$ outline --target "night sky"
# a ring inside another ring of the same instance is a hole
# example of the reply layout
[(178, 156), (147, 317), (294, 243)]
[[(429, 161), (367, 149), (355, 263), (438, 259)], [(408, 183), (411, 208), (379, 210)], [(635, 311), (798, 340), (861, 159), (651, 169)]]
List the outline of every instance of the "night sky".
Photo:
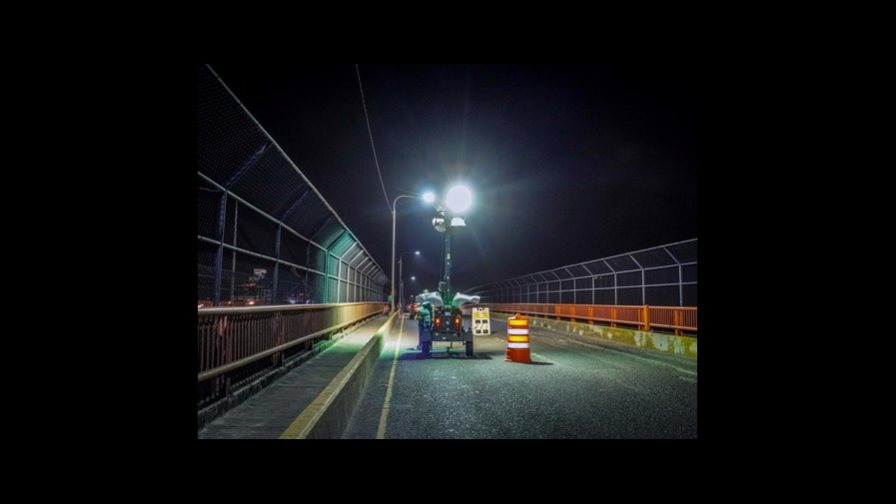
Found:
[[(461, 290), (508, 277), (680, 240), (698, 237), (697, 188), (698, 168), (703, 156), (704, 112), (699, 74), (684, 66), (528, 65), (359, 65), (379, 165), (390, 201), (399, 194), (443, 193), (452, 181), (465, 181), (474, 192), (474, 205), (466, 220), (468, 226), (454, 236), (452, 285)], [(375, 168), (354, 64), (317, 66), (267, 63), (210, 65), (273, 137), (389, 274), (391, 218)], [(406, 255), (404, 266), (407, 293), (437, 286), (442, 236), (430, 224), (434, 213), (419, 200), (403, 198), (398, 202), (397, 253), (419, 249), (422, 256)], [(417, 275), (417, 285), (407, 283), (411, 274)]]

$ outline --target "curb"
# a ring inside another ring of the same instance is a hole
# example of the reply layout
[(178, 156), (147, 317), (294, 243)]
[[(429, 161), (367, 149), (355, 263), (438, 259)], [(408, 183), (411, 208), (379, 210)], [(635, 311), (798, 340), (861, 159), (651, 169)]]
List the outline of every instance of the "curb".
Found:
[(384, 336), (390, 333), (398, 312), (394, 312), (376, 332), (371, 339), (349, 363), (300, 414), (281, 435), (278, 439), (332, 439), (341, 437), (369, 379), (382, 349)]

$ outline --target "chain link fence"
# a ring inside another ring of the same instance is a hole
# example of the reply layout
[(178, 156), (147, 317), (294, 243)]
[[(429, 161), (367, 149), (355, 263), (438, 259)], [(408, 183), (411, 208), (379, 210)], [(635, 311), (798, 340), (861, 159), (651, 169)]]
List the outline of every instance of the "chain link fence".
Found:
[(387, 277), (381, 268), (315, 188), (207, 64), (197, 68), (198, 156), (197, 188), (198, 246), (198, 304), (206, 306), (233, 305), (304, 304), (384, 301)]
[(481, 303), (535, 303), (552, 304), (697, 306), (697, 238), (683, 241), (524, 275), (473, 288), (471, 293), (480, 295)]

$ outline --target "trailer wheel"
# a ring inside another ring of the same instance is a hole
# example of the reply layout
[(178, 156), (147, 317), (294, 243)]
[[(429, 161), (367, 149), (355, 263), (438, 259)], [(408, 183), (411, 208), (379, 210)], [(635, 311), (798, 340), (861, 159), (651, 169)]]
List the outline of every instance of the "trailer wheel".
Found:
[(466, 342), (465, 341), (466, 352), (466, 356), (473, 356), (474, 354), (474, 343), (472, 339)]
[(432, 342), (425, 342), (423, 343), (422, 344), (422, 352), (424, 356), (429, 356), (431, 353)]

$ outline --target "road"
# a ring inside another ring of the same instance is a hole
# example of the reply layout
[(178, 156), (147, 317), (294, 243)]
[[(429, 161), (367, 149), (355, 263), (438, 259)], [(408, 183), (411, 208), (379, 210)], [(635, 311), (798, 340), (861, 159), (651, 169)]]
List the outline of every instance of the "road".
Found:
[(533, 362), (529, 364), (505, 362), (506, 328), (503, 320), (492, 318), (492, 335), (475, 337), (475, 356), (465, 357), (462, 345), (447, 353), (448, 343), (436, 343), (431, 358), (425, 358), (414, 348), (417, 343), (417, 321), (406, 319), (387, 341), (372, 377), (345, 433), (344, 438), (425, 439), (468, 439), (695, 438), (697, 434), (697, 362), (689, 358), (636, 349), (577, 335), (558, 334), (544, 329), (530, 328)]

